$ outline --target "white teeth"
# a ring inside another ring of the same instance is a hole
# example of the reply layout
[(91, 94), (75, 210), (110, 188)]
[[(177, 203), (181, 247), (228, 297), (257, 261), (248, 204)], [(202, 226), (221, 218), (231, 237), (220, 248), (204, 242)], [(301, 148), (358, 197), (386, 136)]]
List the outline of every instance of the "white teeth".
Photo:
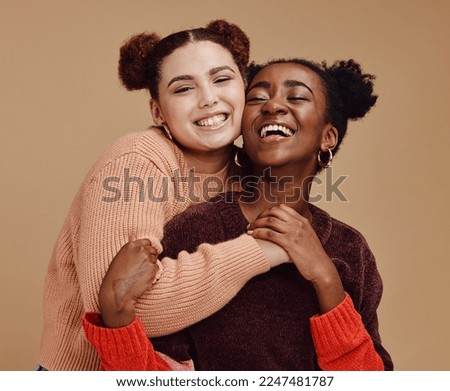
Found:
[(286, 137), (288, 137), (293, 136), (294, 132), (290, 129), (284, 126), (275, 124), (271, 124), (263, 127), (260, 131), (260, 137), (263, 138), (267, 136), (269, 132), (280, 132)]
[(217, 126), (224, 122), (227, 118), (228, 117), (224, 114), (220, 114), (209, 118), (200, 120), (196, 122), (197, 125), (202, 126)]

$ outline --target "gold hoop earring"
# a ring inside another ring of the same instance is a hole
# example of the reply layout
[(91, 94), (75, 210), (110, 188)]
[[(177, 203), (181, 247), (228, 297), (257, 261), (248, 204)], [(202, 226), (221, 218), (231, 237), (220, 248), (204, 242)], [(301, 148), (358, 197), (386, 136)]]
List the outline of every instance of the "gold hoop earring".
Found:
[(331, 149), (327, 148), (328, 155), (328, 159), (326, 162), (322, 161), (321, 156), (322, 153), (325, 153), (320, 150), (319, 151), (317, 156), (319, 165), (323, 168), (327, 168), (331, 165), (333, 158), (333, 154)]
[(237, 150), (236, 151), (234, 157), (234, 161), (235, 165), (241, 168), (245, 167), (245, 164), (241, 163), (239, 160), (239, 153), (243, 151), (239, 149)]
[(166, 123), (163, 123), (162, 126), (164, 128), (166, 135), (170, 141), (173, 141), (173, 138), (169, 129)]

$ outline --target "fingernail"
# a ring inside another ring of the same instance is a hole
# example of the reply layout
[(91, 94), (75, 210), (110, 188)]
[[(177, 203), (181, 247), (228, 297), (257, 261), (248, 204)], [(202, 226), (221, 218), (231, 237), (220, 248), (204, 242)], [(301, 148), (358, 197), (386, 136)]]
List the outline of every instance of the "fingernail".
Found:
[(252, 235), (253, 234), (253, 230), (248, 230), (247, 233), (248, 235)]

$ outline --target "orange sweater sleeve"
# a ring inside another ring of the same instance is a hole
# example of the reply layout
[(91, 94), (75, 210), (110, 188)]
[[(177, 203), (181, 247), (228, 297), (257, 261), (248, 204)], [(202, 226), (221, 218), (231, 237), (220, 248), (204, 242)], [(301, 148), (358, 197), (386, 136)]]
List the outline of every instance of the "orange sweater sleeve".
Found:
[(354, 307), (353, 303), (347, 292), (345, 299), (336, 307), (332, 310), (322, 315), (315, 316), (310, 319), (311, 330), (313, 339), (318, 357), (318, 362), (321, 370), (338, 371), (355, 371), (384, 370), (384, 366), (381, 358), (375, 350), (374, 345), (370, 336), (366, 330), (362, 322), (361, 317)]
[(152, 345), (146, 336), (145, 331), (138, 317), (130, 324), (124, 327), (112, 329), (103, 327), (101, 316), (97, 313), (86, 313), (83, 317), (82, 321), (86, 337), (97, 351), (100, 358), (102, 370), (126, 371), (137, 370), (162, 371), (171, 369), (164, 359), (159, 356), (154, 350)]

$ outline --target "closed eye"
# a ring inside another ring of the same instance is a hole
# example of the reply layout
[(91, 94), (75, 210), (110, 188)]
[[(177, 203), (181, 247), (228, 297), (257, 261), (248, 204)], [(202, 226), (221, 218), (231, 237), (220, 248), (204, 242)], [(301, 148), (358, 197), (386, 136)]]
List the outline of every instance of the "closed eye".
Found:
[(214, 83), (218, 84), (219, 83), (223, 83), (228, 81), (231, 80), (231, 77), (227, 76), (223, 76), (216, 78), (214, 81)]
[(288, 100), (289, 101), (294, 102), (309, 101), (309, 99), (303, 96), (292, 96), (287, 98)]
[(252, 96), (248, 96), (246, 100), (246, 103), (252, 104), (256, 104), (264, 102), (265, 102), (269, 99), (266, 96), (262, 95), (254, 95)]
[(177, 88), (176, 88), (174, 92), (176, 94), (181, 94), (188, 91), (193, 89), (193, 87), (191, 86), (182, 86)]

